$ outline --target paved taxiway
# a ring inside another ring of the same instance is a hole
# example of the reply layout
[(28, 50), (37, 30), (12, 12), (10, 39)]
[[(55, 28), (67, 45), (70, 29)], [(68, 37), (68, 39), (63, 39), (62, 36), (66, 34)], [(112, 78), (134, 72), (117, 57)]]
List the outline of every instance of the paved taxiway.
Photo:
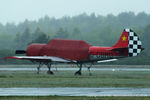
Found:
[[(91, 70), (104, 71), (150, 71), (150, 68), (91, 68)], [(37, 71), (37, 68), (0, 68), (0, 71)], [(78, 68), (57, 68), (58, 72), (60, 70), (78, 70)], [(42, 68), (39, 70), (43, 70), (44, 71), (49, 69), (46, 68)], [(87, 70), (87, 68), (83, 68), (82, 70)], [(52, 68), (52, 70), (56, 70), (56, 68)]]
[(150, 96), (150, 88), (0, 88), (0, 96), (47, 96), (51, 95), (66, 96)]

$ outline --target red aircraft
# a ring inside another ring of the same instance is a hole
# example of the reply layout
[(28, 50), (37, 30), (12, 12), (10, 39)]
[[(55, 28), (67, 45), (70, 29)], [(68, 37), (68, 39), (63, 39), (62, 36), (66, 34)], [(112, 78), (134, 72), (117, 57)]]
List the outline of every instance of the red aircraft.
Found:
[[(135, 32), (134, 32), (130, 29), (125, 29), (122, 33), (122, 34), (118, 42), (113, 46), (109, 47), (105, 47), (93, 46), (82, 40), (75, 40), (57, 39), (53, 39), (47, 44), (32, 44), (27, 47), (26, 51), (22, 50), (16, 50), (16, 54), (21, 54), (26, 53), (26, 56), (14, 56), (6, 57), (8, 60), (8, 58), (15, 59), (20, 59), (34, 61), (39, 62), (39, 66), (37, 67), (38, 71), (37, 73), (39, 73), (40, 68), (42, 64), (43, 64), (47, 65), (48, 69), (48, 74), (53, 74), (53, 72), (51, 70), (51, 66), (53, 62), (58, 63), (73, 63), (78, 65), (79, 69), (76, 73), (75, 71), (75, 75), (81, 75), (81, 73), (82, 65), (86, 63), (91, 63), (91, 65), (94, 63), (99, 63), (104, 62), (115, 61), (120, 58), (136, 56), (144, 49), (141, 46), (142, 44)], [(90, 66), (89, 68), (89, 72), (90, 70)]]

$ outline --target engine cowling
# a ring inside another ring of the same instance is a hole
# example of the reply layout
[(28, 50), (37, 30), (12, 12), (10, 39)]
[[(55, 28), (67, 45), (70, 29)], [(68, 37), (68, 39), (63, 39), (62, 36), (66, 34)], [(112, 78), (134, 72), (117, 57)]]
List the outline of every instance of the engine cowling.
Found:
[(26, 51), (26, 55), (29, 56), (40, 56), (42, 51), (42, 48), (47, 44), (32, 44), (28, 46)]

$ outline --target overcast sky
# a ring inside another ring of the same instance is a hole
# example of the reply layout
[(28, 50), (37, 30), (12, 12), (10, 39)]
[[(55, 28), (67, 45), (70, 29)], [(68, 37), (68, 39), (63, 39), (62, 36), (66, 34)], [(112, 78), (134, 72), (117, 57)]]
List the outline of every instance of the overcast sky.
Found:
[(143, 11), (147, 13), (148, 14), (150, 14), (150, 0), (0, 0), (0, 23), (2, 23), (4, 24), (8, 22), (12, 22), (16, 23), (24, 21), (25, 19), (34, 20), (38, 20), (36, 19), (46, 16), (44, 15), (48, 15), (50, 17), (54, 17), (59, 18), (65, 16), (71, 16), (78, 15), (84, 12), (85, 12), (88, 14), (95, 12), (95, 14), (102, 15), (106, 15), (111, 13), (115, 15), (117, 15), (121, 12), (127, 12), (132, 11), (136, 13), (143, 12)]

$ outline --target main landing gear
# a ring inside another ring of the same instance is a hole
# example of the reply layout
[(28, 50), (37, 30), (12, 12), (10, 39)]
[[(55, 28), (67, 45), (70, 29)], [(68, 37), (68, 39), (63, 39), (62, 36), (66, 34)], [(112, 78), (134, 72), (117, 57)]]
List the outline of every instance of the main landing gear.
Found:
[[(51, 70), (51, 63), (46, 63), (45, 66), (46, 64), (48, 69), (47, 74), (53, 75), (54, 74)], [(37, 68), (37, 73), (38, 75), (40, 71), (40, 67), (41, 68), (43, 64), (40, 62), (38, 67)]]
[[(53, 64), (49, 63), (44, 63), (40, 62), (38, 67), (37, 68), (37, 74), (41, 73), (40, 72), (40, 67), (41, 69), (42, 65), (45, 65), (43, 64), (47, 65), (48, 70), (47, 73), (47, 74), (51, 75), (55, 74), (51, 71), (51, 65)], [(82, 75), (81, 70), (82, 72), (82, 67), (83, 63), (79, 63), (76, 65), (80, 68), (79, 69), (77, 72), (76, 71), (74, 75), (78, 75), (81, 76)], [(92, 63), (88, 66), (85, 65), (85, 68), (86, 66), (89, 72), (89, 76), (91, 76), (92, 75), (90, 69), (92, 65)]]
[(87, 67), (87, 69), (89, 72), (89, 76), (93, 75), (92, 74), (90, 70), (91, 66), (92, 68), (93, 63), (91, 63), (87, 65), (85, 63), (84, 66)]
[(82, 64), (78, 64), (76, 65), (80, 68), (79, 69), (76, 73), (75, 71), (75, 75), (81, 75), (82, 73), (81, 72), (82, 68)]
[(48, 63), (47, 65), (48, 69), (47, 74), (53, 75), (54, 74), (51, 70), (51, 63)]
[[(82, 75), (81, 71), (82, 69), (82, 65), (84, 64), (81, 63), (76, 65), (80, 68), (79, 69), (77, 72), (76, 71), (74, 75)], [(86, 68), (87, 66), (87, 70), (89, 71), (89, 76), (93, 75), (92, 74), (90, 70), (90, 69), (92, 65), (92, 63), (88, 66), (85, 65)]]

